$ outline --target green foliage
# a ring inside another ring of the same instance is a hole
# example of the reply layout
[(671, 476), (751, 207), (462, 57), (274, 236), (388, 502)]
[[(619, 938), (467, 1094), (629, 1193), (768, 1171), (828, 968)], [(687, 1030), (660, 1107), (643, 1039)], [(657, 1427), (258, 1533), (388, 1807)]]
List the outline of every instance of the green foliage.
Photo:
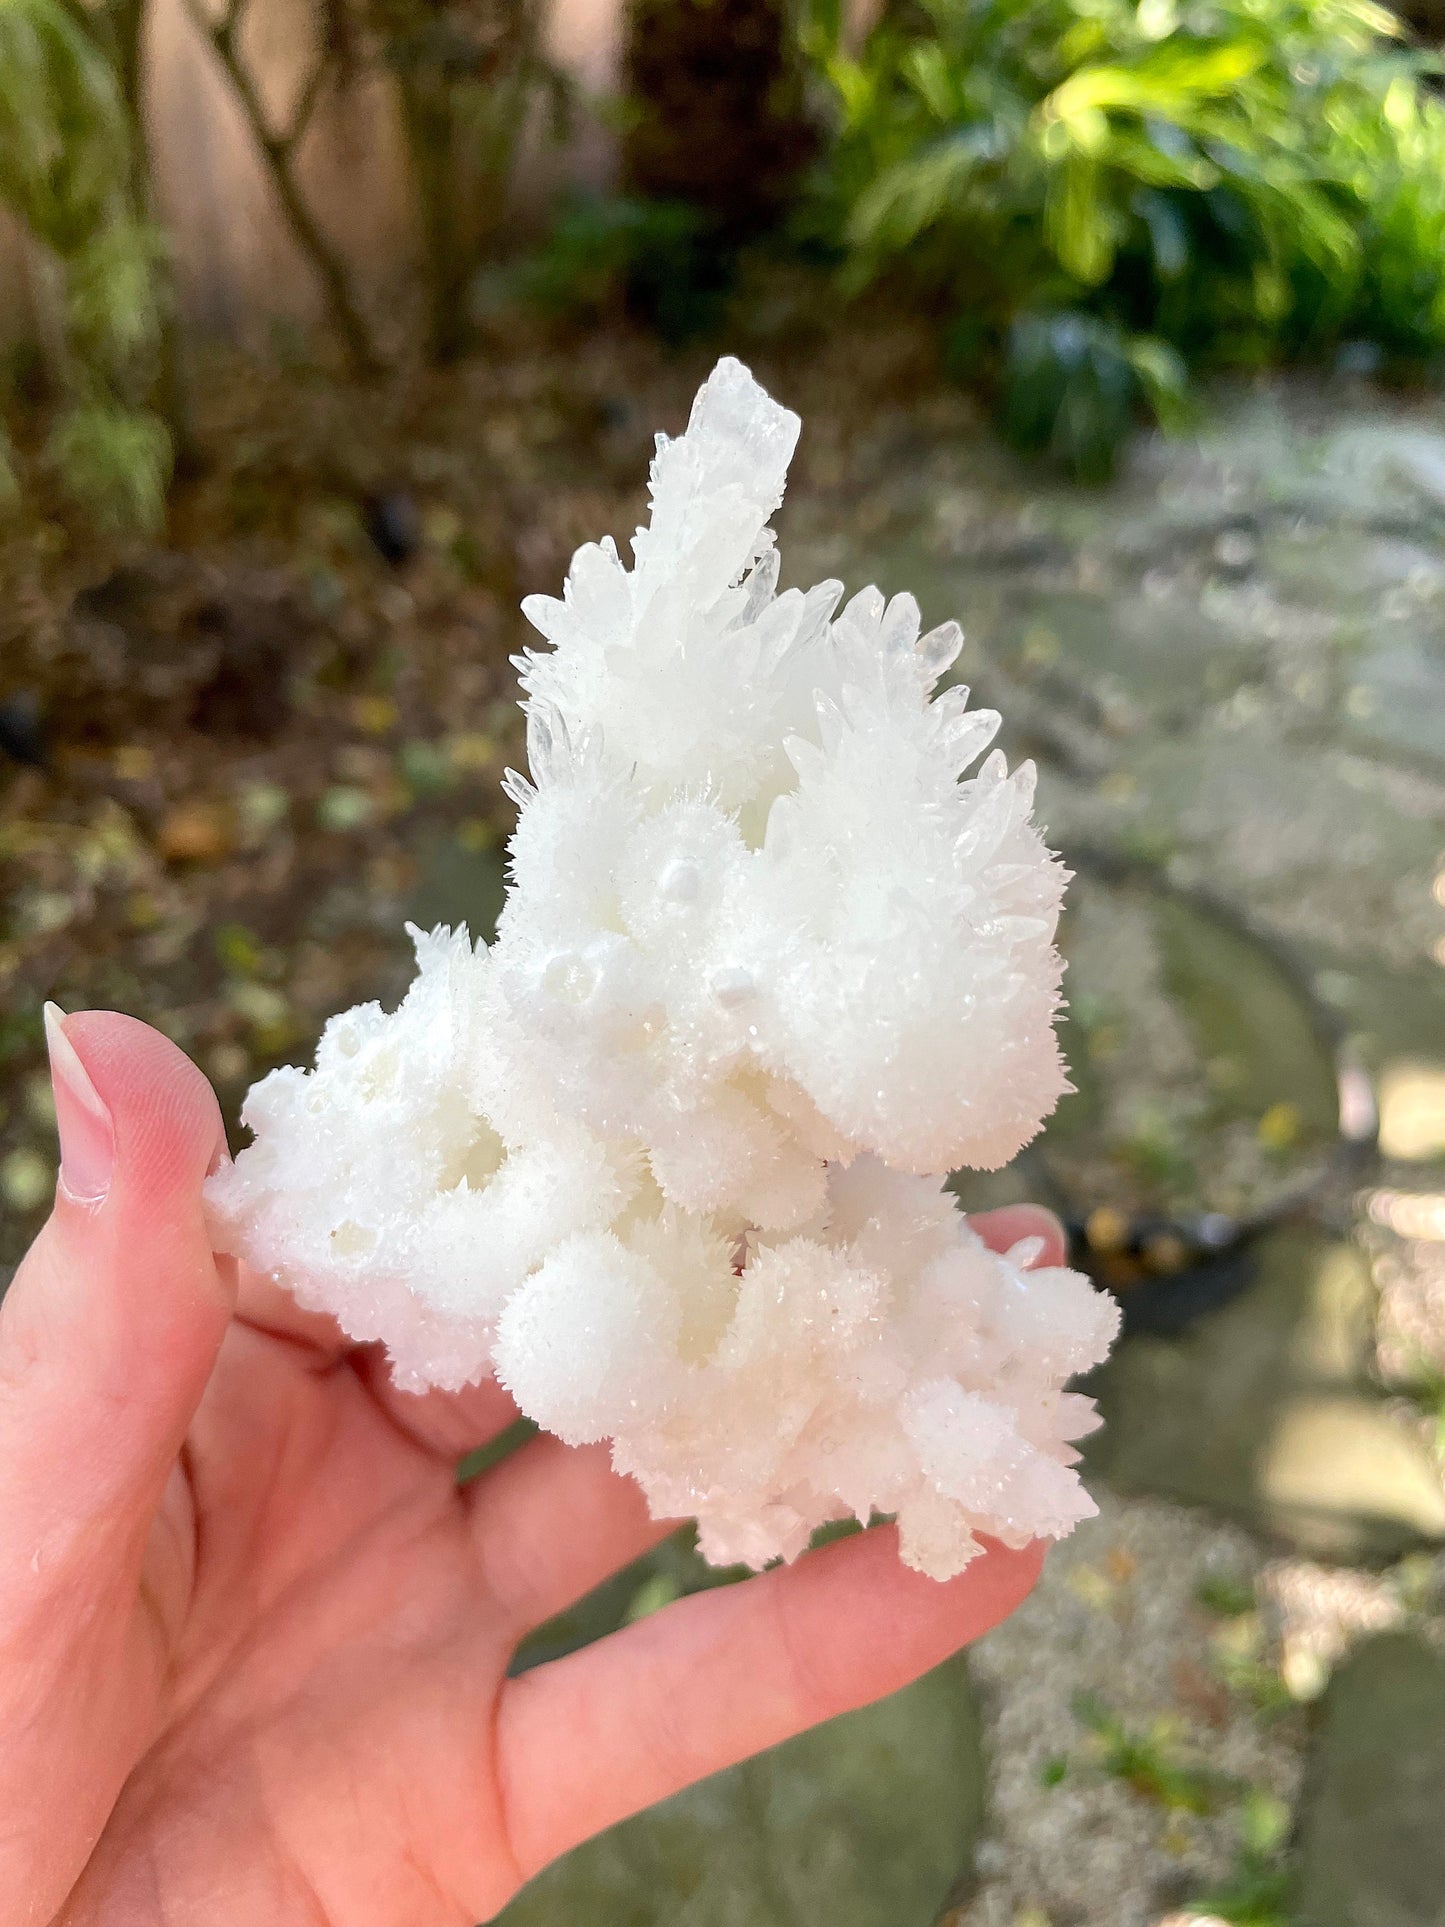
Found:
[(1115, 323), (1076, 309), (1046, 314), (1024, 314), (1015, 320), (1009, 332), (1005, 361), (1004, 425), (1011, 439), (1023, 449), (1047, 454), (1082, 480), (1104, 480), (1111, 472), (1117, 450), (1138, 414), (1147, 411), (1171, 426), (1185, 416), (1188, 379), (1182, 358), (1162, 340), (1128, 332)]
[(1201, 1765), (1182, 1747), (1178, 1724), (1167, 1717), (1155, 1720), (1144, 1733), (1130, 1728), (1093, 1695), (1083, 1694), (1075, 1701), (1075, 1716), (1089, 1733), (1097, 1768), (1129, 1785), (1136, 1793), (1172, 1813), (1203, 1815), (1238, 1809), (1238, 1843), (1230, 1876), (1217, 1890), (1190, 1900), (1185, 1911), (1240, 1927), (1290, 1927), (1295, 1881), (1287, 1856), (1290, 1809), (1271, 1791)]
[(555, 317), (589, 321), (621, 308), (643, 319), (669, 341), (681, 341), (708, 330), (718, 321), (731, 278), (710, 240), (704, 215), (693, 203), (622, 196), (579, 196), (564, 203), (541, 250), (493, 279), (495, 291), (505, 299), (520, 299)]
[(1074, 1704), (1075, 1717), (1091, 1736), (1097, 1766), (1105, 1773), (1128, 1784), (1135, 1792), (1168, 1810), (1202, 1815), (1216, 1812), (1240, 1795), (1239, 1782), (1196, 1762), (1182, 1746), (1176, 1724), (1166, 1717), (1155, 1720), (1145, 1732), (1136, 1732), (1093, 1695), (1081, 1694)]
[(121, 382), (133, 364), (152, 355), (157, 345), (160, 320), (158, 298), (159, 277), (164, 264), (164, 246), (156, 230), (123, 217), (103, 223), (68, 259), (67, 308), (72, 340), (89, 365)]
[(87, 31), (58, 0), (0, 0), (0, 193), (33, 233), (62, 256), (73, 253), (90, 239), (110, 205), (117, 170), (125, 168), (125, 124), (111, 70)]
[(545, 122), (560, 137), (571, 123), (572, 84), (547, 51), (546, 8), (541, 0), (474, 0), (466, 7), (439, 8), (420, 0), (358, 0), (357, 20), (393, 78), (417, 196), (428, 297), (428, 352), (437, 362), (455, 359), (467, 345), (470, 325), (469, 302), (473, 282), (495, 246), (503, 222), (516, 164), (528, 135)]
[(1243, 1797), (1239, 1844), (1231, 1877), (1219, 1888), (1190, 1900), (1188, 1912), (1229, 1923), (1229, 1927), (1290, 1927), (1296, 1917), (1294, 1904), (1297, 1881), (1285, 1857), (1290, 1825), (1289, 1810), (1278, 1797), (1261, 1788), (1250, 1787)]
[(1437, 1458), (1445, 1462), (1445, 1371), (1420, 1352), (1413, 1362), (1413, 1368), (1399, 1387), (1415, 1407), (1427, 1426), (1432, 1449)]
[(12, 506), (19, 498), (19, 485), (15, 467), (14, 451), (4, 425), (0, 422), (0, 512)]
[(1002, 371), (1008, 425), (1083, 475), (1107, 472), (1107, 452), (1136, 412), (1177, 419), (1184, 387), (1181, 361), (1242, 366), (1331, 348), (1347, 335), (1372, 339), (1388, 356), (1428, 357), (1445, 348), (1445, 106), (1426, 87), (1430, 63), (1401, 43), (1395, 17), (1368, 0), (913, 0), (888, 10), (858, 57), (850, 57), (821, 5), (812, 14), (806, 38), (830, 85), (838, 126), (824, 191), (854, 289), (900, 267), (955, 315), (955, 344), (978, 366)]
[(88, 402), (69, 410), (58, 419), (46, 450), (69, 491), (100, 527), (115, 532), (156, 529), (164, 519), (166, 490), (171, 472), (171, 443), (165, 426), (154, 414), (103, 402)]
[[(64, 407), (46, 449), (67, 492), (108, 528), (155, 528), (162, 519), (172, 456), (163, 422), (139, 404), (152, 373), (160, 334), (160, 242), (129, 204), (131, 130), (114, 71), (82, 20), (57, 0), (0, 0), (0, 199), (27, 231), (42, 297), (50, 302), (49, 376)], [(8, 443), (0, 443), (0, 494), (16, 490)]]
[(1252, 1580), (1240, 1574), (1226, 1570), (1206, 1574), (1195, 1589), (1196, 1601), (1208, 1611), (1221, 1618), (1236, 1619), (1255, 1612), (1257, 1604), (1255, 1588)]

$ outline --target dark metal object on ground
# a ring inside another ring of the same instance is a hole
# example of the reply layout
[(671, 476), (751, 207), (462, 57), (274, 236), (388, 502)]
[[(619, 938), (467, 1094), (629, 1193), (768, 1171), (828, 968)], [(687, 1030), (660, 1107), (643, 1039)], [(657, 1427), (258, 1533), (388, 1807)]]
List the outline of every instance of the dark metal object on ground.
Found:
[(421, 547), (423, 534), (420, 515), (414, 497), (402, 490), (390, 490), (366, 497), (364, 505), (364, 524), (368, 538), (382, 559), (394, 567), (400, 567), (415, 557)]
[(1207, 888), (1179, 882), (1164, 866), (1112, 850), (1076, 845), (1065, 854), (1070, 867), (1112, 884), (1129, 884), (1180, 899), (1261, 951), (1290, 984), (1336, 1077), (1336, 1140), (1322, 1169), (1246, 1217), (1206, 1211), (1177, 1219), (1134, 1217), (1105, 1202), (1080, 1210), (1041, 1154), (1030, 1161), (1063, 1216), (1068, 1234), (1070, 1261), (1120, 1298), (1126, 1331), (1175, 1332), (1236, 1296), (1253, 1278), (1252, 1250), (1266, 1233), (1286, 1222), (1318, 1215), (1336, 1198), (1357, 1186), (1377, 1156), (1378, 1110), (1372, 1079), (1355, 1054), (1341, 1017), (1317, 993), (1308, 973), (1286, 944), (1254, 923), (1238, 906)]

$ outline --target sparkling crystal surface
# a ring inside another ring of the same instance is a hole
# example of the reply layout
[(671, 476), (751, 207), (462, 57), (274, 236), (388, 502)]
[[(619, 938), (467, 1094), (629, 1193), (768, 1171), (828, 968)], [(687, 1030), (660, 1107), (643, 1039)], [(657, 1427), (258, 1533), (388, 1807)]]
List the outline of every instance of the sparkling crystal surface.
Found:
[(999, 720), (953, 687), (930, 699), (962, 640), (953, 623), (921, 636), (917, 603), (867, 588), (844, 605), (839, 583), (781, 593), (771, 528), (800, 426), (735, 360), (723, 360), (698, 395), (686, 434), (657, 440), (650, 525), (635, 535), (630, 569), (609, 540), (577, 551), (561, 599), (530, 597), (524, 612), (548, 645), (519, 658), (527, 708), (529, 776), (508, 779), (520, 811), (496, 941), (474, 948), (465, 931), (415, 932), (419, 973), (396, 1013), (364, 1005), (328, 1023), (312, 1070), (281, 1069), (254, 1086), (242, 1115), (255, 1141), (207, 1186), (215, 1239), (365, 1340), (382, 1340), (403, 1387), (456, 1387), (494, 1371), (528, 1414), (569, 1442), (605, 1440), (660, 1516), (696, 1516), (707, 1557), (756, 1565), (798, 1553), (826, 1519), (897, 1512), (905, 1560), (940, 1579), (963, 1568), (984, 1531), (1013, 1543), (1066, 1533), (1094, 1509), (1071, 1466), (1094, 1410), (1064, 1384), (1108, 1350), (1117, 1310), (1078, 1274), (987, 1251), (944, 1189), (943, 1172), (1004, 1164), (1035, 1133), (1065, 1086), (1053, 1028), (1062, 974), (1053, 939), (1066, 875), (1031, 822), (1033, 770), (987, 750)]

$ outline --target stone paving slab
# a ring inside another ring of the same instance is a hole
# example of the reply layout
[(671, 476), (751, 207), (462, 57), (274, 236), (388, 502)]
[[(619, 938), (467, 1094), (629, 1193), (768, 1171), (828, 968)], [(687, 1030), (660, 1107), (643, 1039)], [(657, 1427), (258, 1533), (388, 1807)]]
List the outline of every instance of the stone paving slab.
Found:
[(1333, 1677), (1323, 1704), (1320, 1738), (1305, 1800), (1301, 1842), (1304, 1871), (1298, 1927), (1445, 1927), (1445, 1649), (1410, 1632), (1390, 1632), (1359, 1645)]
[(1316, 1556), (1375, 1563), (1399, 1556), (1424, 1541), (1445, 1541), (1445, 1487), (1428, 1446), (1371, 1378), (1373, 1301), (1367, 1263), (1358, 1247), (1287, 1228), (1260, 1248), (1256, 1280), (1237, 1300), (1171, 1341), (1141, 1337), (1122, 1346), (1093, 1382), (1106, 1417), (1105, 1429), (1086, 1443), (1090, 1468), (1122, 1492), (1153, 1492), (1211, 1507)]

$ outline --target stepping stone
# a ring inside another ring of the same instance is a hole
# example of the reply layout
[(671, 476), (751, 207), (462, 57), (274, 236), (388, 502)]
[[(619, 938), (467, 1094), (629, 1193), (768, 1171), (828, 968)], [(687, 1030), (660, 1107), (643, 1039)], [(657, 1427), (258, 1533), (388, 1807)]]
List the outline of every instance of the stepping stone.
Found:
[(1370, 1288), (1360, 1253), (1305, 1231), (1284, 1230), (1261, 1243), (1258, 1277), (1234, 1303), (1201, 1319), (1178, 1339), (1141, 1337), (1124, 1342), (1092, 1382), (1106, 1419), (1105, 1429), (1087, 1444), (1088, 1471), (1126, 1493), (1148, 1493), (1205, 1505), (1286, 1540), (1308, 1555), (1372, 1562), (1445, 1538), (1445, 1484), (1423, 1441), (1368, 1382)]
[(1321, 1734), (1301, 1831), (1300, 1927), (1445, 1927), (1445, 1652), (1411, 1633), (1382, 1634), (1358, 1647), (1334, 1675), (1323, 1701)]
[(419, 878), (413, 895), (406, 907), (407, 920), (427, 931), (441, 922), (453, 927), (465, 923), (474, 942), (492, 939), (505, 895), (506, 882), (503, 854), (495, 849), (469, 850), (459, 843), (449, 830), (430, 829), (419, 849)]

